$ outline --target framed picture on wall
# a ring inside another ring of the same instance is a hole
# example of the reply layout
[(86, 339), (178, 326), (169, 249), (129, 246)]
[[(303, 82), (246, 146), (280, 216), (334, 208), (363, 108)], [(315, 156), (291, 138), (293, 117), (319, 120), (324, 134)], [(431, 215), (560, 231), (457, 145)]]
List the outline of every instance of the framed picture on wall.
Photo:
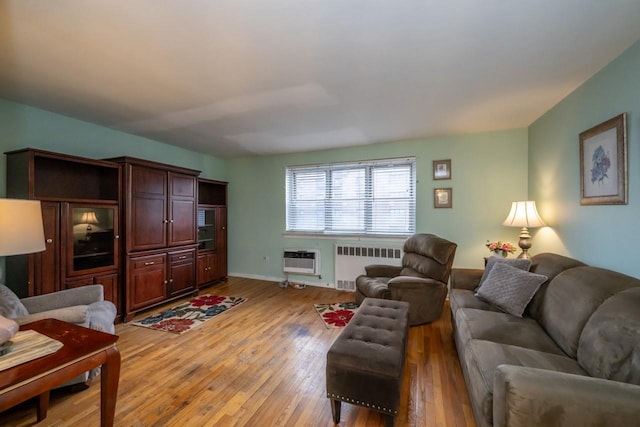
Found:
[(451, 159), (445, 160), (433, 160), (433, 180), (442, 180), (451, 179)]
[(603, 205), (628, 204), (627, 157), (626, 113), (623, 113), (579, 134), (580, 152), (580, 173), (581, 205)]
[(435, 188), (434, 191), (434, 208), (452, 208), (452, 188)]

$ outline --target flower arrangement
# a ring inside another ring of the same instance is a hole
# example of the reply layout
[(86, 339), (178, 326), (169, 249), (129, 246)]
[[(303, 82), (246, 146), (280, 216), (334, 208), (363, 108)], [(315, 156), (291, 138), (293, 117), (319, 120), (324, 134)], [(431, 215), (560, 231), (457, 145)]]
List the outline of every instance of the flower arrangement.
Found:
[(508, 242), (499, 241), (491, 242), (487, 241), (486, 246), (489, 250), (493, 252), (497, 255), (502, 255), (503, 257), (507, 257), (508, 253), (512, 253), (516, 252), (516, 247), (512, 243)]

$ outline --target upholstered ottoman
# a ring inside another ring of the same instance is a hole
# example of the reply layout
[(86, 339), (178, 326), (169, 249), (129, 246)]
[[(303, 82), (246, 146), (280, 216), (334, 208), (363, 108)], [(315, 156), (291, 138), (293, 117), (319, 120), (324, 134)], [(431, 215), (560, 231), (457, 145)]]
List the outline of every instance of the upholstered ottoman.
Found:
[(370, 408), (385, 414), (387, 425), (393, 425), (399, 407), (402, 378), (404, 367), (408, 325), (409, 302), (370, 298), (365, 298), (354, 316), (332, 345), (327, 354), (326, 378), (327, 395), (330, 400), (334, 423), (339, 424), (341, 401)]

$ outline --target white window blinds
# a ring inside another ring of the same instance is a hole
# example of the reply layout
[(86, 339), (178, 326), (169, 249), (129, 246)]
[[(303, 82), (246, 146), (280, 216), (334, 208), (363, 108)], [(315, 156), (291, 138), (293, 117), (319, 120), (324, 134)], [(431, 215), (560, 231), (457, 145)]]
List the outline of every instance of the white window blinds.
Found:
[(403, 158), (347, 163), (287, 167), (286, 176), (286, 216), (287, 232), (298, 232), (350, 234), (397, 235), (411, 234), (415, 232), (415, 158)]

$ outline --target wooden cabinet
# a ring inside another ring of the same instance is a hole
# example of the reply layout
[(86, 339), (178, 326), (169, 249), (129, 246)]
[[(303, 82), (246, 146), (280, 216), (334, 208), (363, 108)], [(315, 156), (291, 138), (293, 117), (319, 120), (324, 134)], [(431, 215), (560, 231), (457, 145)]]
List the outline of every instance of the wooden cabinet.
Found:
[(7, 153), (7, 197), (41, 200), (45, 238), (45, 251), (35, 254), (6, 257), (7, 282), (20, 297), (47, 294), (69, 288), (99, 283), (103, 284), (105, 297), (121, 309), (119, 288), (120, 264), (119, 218), (120, 170), (118, 165), (110, 162), (95, 160), (32, 149), (26, 149)]
[(196, 252), (197, 178), (199, 171), (128, 157), (111, 159), (123, 166), (123, 192), (125, 196), (123, 206), (123, 216), (126, 232), (124, 236), (126, 252), (125, 307), (125, 319), (129, 320), (139, 311), (169, 300), (197, 291)]
[(133, 164), (127, 166), (126, 176), (131, 180), (128, 189), (130, 193), (128, 238), (127, 249), (131, 251), (146, 250), (171, 246), (187, 245), (196, 243), (195, 230), (196, 176), (168, 171), (155, 167)]
[(119, 301), (119, 291), (118, 289), (119, 277), (117, 273), (106, 273), (108, 274), (94, 275), (81, 277), (79, 278), (67, 279), (65, 288), (68, 289), (88, 285), (101, 284), (103, 287), (105, 300), (114, 301)]
[(205, 285), (214, 281), (218, 278), (218, 274), (217, 255), (215, 252), (205, 252), (198, 255), (198, 287)]
[(127, 313), (134, 312), (165, 300), (166, 296), (167, 275), (166, 262), (166, 253), (147, 255), (137, 256), (130, 256), (128, 262), (128, 276), (126, 291), (126, 305)]
[(198, 233), (198, 286), (203, 286), (227, 278), (227, 212), (226, 201), (227, 183), (213, 180), (198, 179), (198, 213), (197, 217)]
[(167, 293), (169, 297), (179, 296), (189, 292), (197, 290), (197, 284), (195, 280), (196, 274), (196, 259), (195, 261), (196, 251), (195, 247), (187, 250), (176, 251), (168, 253), (169, 260), (168, 283)]
[[(45, 242), (45, 251), (26, 256), (9, 257), (7, 261), (8, 284), (16, 284), (24, 281), (19, 277), (26, 271), (29, 277), (27, 283), (26, 296), (40, 295), (55, 292), (61, 290), (60, 281), (61, 254), (59, 248), (61, 243), (60, 234), (60, 204), (53, 202), (41, 202)], [(28, 261), (27, 265), (21, 266), (17, 265), (22, 261)]]

